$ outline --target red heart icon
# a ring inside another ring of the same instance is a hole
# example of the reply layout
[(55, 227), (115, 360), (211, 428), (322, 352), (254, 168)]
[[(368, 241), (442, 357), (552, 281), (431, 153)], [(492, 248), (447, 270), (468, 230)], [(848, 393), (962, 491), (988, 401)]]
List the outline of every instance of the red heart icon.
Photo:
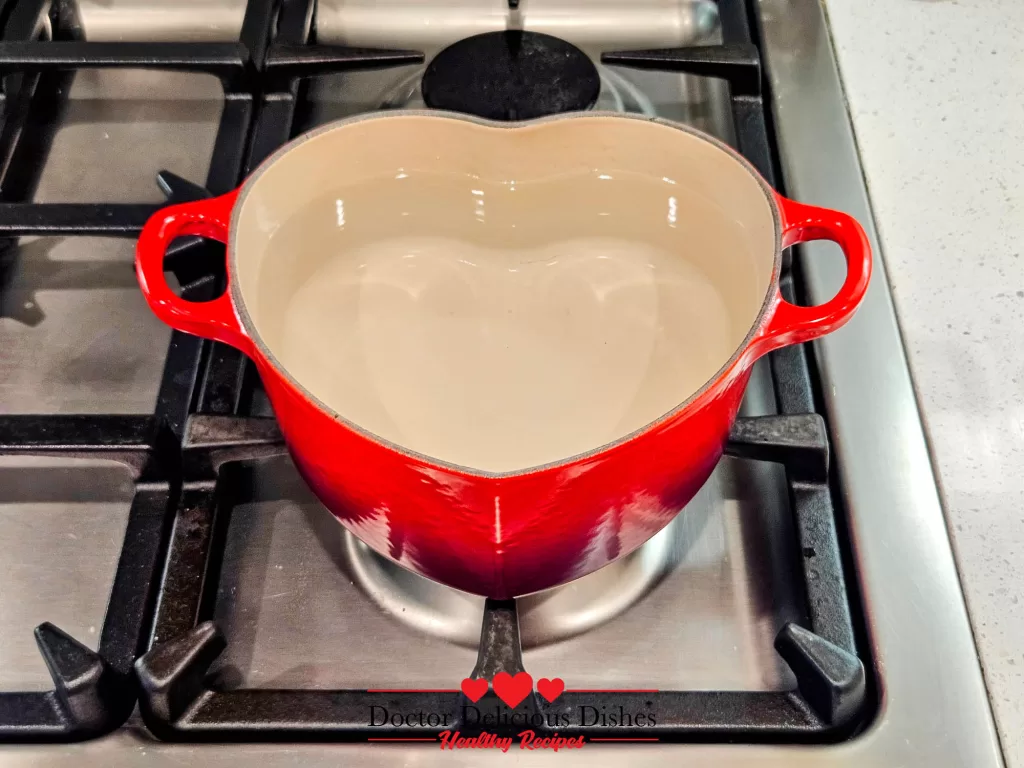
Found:
[(497, 696), (511, 708), (515, 708), (530, 692), (532, 688), (532, 676), (526, 672), (519, 672), (514, 677), (505, 672), (500, 672), (493, 678), (492, 685)]
[(474, 703), (478, 702), (487, 691), (488, 687), (488, 681), (483, 678), (476, 679), (470, 678), (465, 678), (461, 684), (461, 691)]
[(565, 689), (564, 681), (560, 678), (549, 679), (542, 678), (537, 681), (537, 690), (548, 702), (552, 702), (560, 696)]

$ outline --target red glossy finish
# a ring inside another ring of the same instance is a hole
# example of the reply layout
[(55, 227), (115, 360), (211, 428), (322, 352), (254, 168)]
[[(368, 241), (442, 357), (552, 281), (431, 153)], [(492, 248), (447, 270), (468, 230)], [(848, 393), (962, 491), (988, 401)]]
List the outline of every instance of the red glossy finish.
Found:
[(232, 344), (254, 358), (297, 467), (319, 498), (353, 533), (381, 553), (426, 576), (468, 592), (497, 597), (517, 596), (558, 585), (589, 573), (638, 547), (665, 526), (691, 499), (717, 465), (744, 392), (754, 360), (775, 348), (816, 338), (840, 327), (851, 317), (866, 292), (871, 270), (870, 244), (858, 223), (848, 215), (776, 197), (784, 247), (809, 240), (830, 239), (840, 244), (847, 262), (847, 277), (837, 296), (822, 306), (801, 308), (782, 300), (775, 275), (774, 295), (747, 347), (696, 400), (629, 439), (579, 459), (519, 474), (487, 475), (453, 469), (395, 449), (327, 414), (275, 369), (240, 324), (229, 294), (209, 303), (191, 303), (174, 296), (163, 279), (162, 262), (167, 245), (177, 235), (200, 234), (225, 242), (236, 191), (220, 198), (163, 209), (148, 222), (138, 243), (137, 268), (142, 289), (156, 314), (172, 327)]
[(252, 352), (253, 345), (239, 323), (230, 298), (227, 293), (210, 302), (198, 303), (186, 301), (175, 295), (166, 283), (163, 270), (164, 255), (171, 242), (179, 236), (199, 235), (227, 244), (231, 213), (239, 190), (235, 190), (217, 198), (173, 206), (163, 209), (149, 219), (141, 232), (136, 248), (136, 270), (142, 291), (154, 313), (166, 324), (176, 329), (229, 344), (248, 354)]

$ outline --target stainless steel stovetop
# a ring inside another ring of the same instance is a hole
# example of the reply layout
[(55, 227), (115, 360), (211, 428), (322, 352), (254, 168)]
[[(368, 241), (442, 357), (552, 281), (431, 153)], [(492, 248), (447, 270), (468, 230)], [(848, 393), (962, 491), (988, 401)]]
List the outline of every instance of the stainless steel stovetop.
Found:
[[(996, 766), (1000, 754), (882, 264), (876, 252), (876, 276), (863, 310), (847, 328), (815, 345), (815, 355), (849, 527), (851, 553), (880, 704), (867, 730), (835, 745), (596, 745), (562, 754), (439, 752), (436, 745), (164, 744), (152, 738), (136, 716), (116, 734), (81, 744), (0, 747), (0, 766), (246, 765), (477, 765), (504, 760), (572, 764)], [(644, 549), (596, 574), (520, 604), (525, 661), (535, 677), (560, 675), (577, 688), (630, 687), (779, 691), (793, 687), (793, 676), (771, 645), (780, 627), (801, 615), (802, 588), (789, 564), (796, 555), (784, 477), (778, 466), (726, 459), (687, 511)], [(483, 601), (425, 582), (370, 555), (327, 516), (285, 459), (274, 459), (251, 476), (250, 492), (233, 510), (213, 616), (230, 641), (216, 669), (222, 684), (251, 687), (450, 687), (473, 667)], [(131, 239), (31, 237), (0, 255), (0, 413), (150, 413), (157, 399), (170, 333), (145, 308), (131, 269)], [(53, 685), (30, 634), (33, 626), (48, 620), (95, 649), (134, 489), (125, 468), (110, 463), (2, 457), (0, 472), (0, 690), (45, 690)], [(38, 202), (163, 201), (153, 179), (162, 168), (188, 179), (205, 179), (225, 103), (220, 83), (213, 76), (136, 70), (83, 70), (74, 75), (33, 199)], [(512, 12), (504, 0), (455, 0), (414, 6), (402, 1), (320, 0), (315, 19), (318, 41), (421, 50), (429, 57), (451, 41), (482, 31), (515, 27), (548, 32), (574, 42), (596, 57), (603, 50), (676, 46), (715, 40), (716, 8), (703, 0), (583, 3), (575, 0), (525, 0)], [(822, 10), (815, 0), (761, 0), (756, 5), (772, 96), (781, 169), (790, 197), (848, 211), (870, 226), (870, 211)], [(236, 40), (243, 22), (244, 0), (80, 0), (72, 7), (88, 40)], [(600, 107), (656, 114), (689, 123), (734, 142), (726, 84), (693, 77), (602, 67)], [(419, 105), (419, 64), (407, 68), (319, 77), (309, 83), (300, 127), (371, 109)], [(810, 299), (825, 300), (842, 280), (840, 259), (816, 244), (801, 253), (802, 274)], [(751, 379), (744, 414), (773, 413), (776, 399), (766, 362)]]

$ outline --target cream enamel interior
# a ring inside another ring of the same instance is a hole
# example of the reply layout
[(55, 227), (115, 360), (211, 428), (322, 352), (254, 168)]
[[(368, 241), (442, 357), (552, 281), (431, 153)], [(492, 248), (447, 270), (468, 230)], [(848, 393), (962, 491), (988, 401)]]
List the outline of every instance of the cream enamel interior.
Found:
[(701, 135), (663, 123), (612, 115), (578, 115), (509, 127), (435, 113), (393, 114), (339, 123), (294, 143), (272, 158), (245, 186), (234, 215), (231, 245), (232, 291), (247, 329), (281, 369), (330, 411), (370, 434), (437, 461), (485, 472), (513, 472), (566, 459), (623, 438), (675, 409), (710, 381), (740, 348), (756, 322), (772, 286), (778, 243), (773, 204), (763, 183), (735, 156)]

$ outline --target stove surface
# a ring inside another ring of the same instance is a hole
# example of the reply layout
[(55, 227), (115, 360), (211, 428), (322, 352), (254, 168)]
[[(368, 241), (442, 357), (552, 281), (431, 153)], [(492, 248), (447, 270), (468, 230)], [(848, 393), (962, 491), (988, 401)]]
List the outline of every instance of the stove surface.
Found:
[[(190, 534), (215, 536), (221, 563), (183, 571), (189, 579), (220, 578), (185, 616), (171, 596), (198, 593), (195, 583), (165, 583), (147, 643), (167, 641), (160, 630), (212, 617), (228, 641), (211, 670), (213, 686), (230, 689), (451, 688), (476, 663), (484, 601), (420, 579), (385, 562), (343, 531), (304, 486), (287, 457), (273, 454), (231, 471), (235, 491), (219, 534), (202, 533), (186, 497), (213, 493), (205, 484), (189, 488), (167, 552), (144, 549), (125, 573), (121, 542), (141, 531), (138, 488), (158, 494), (148, 466), (78, 458), (0, 455), (0, 574), (0, 691), (46, 691), (54, 685), (30, 632), (47, 620), (93, 651), (104, 646), (104, 612), (134, 580), (195, 553), (175, 550)], [(853, 613), (876, 707), (864, 730), (836, 744), (596, 744), (556, 755), (531, 753), (531, 763), (686, 763), (690, 765), (1000, 765), (1001, 760), (882, 267), (879, 261), (869, 299), (850, 327), (814, 346), (836, 470), (833, 479)], [(518, 601), (524, 664), (536, 678), (560, 676), (572, 687), (774, 693), (791, 691), (797, 680), (773, 644), (787, 622), (807, 623), (807, 588), (796, 562), (814, 555), (800, 551), (786, 472), (780, 464), (729, 457), (687, 509), (647, 546), (612, 566), (564, 587)], [(25, 133), (40, 136), (22, 151), (44, 159), (36, 177), (4, 176), (3, 202), (146, 204), (143, 215), (165, 199), (154, 179), (164, 170), (173, 195), (196, 193), (182, 178), (220, 194), (288, 136), (258, 128), (245, 149), (232, 131), (255, 113), (266, 127), (282, 109), (288, 135), (362, 111), (421, 105), (422, 62), (399, 67), (321, 75), (247, 101), (211, 74), (126, 68), (42, 72)], [(166, 371), (193, 370), (202, 384), (191, 412), (272, 416), (258, 383), (239, 356), (176, 337), (149, 313), (132, 275), (133, 231), (110, 227), (88, 237), (37, 233), (6, 241), (0, 268), (0, 414), (158, 414), (181, 431), (186, 413), (170, 403), (184, 386)], [(429, 22), (403, 2), (321, 1), (315, 14), (282, 12), (277, 34), (332, 44), (420, 50), (429, 58), (455, 40), (495, 29), (528, 29), (564, 37), (594, 58), (601, 79), (597, 107), (668, 116), (737, 144), (735, 95), (724, 80), (601, 64), (599, 52), (720, 43), (716, 6), (703, 0), (590, 3), (526, 0), (513, 12), (506, 2), (454, 0), (431, 7)], [(870, 214), (821, 9), (814, 0), (763, 0), (750, 6), (762, 30), (761, 54), (773, 100), (779, 166), (791, 197), (848, 211), (869, 225)], [(436, 745), (168, 744), (153, 739), (137, 711), (117, 733), (83, 743), (0, 747), (0, 766), (169, 766), (190, 760), (227, 767), (258, 760), (265, 765), (472, 765), (522, 756), (439, 751)], [(87, 41), (234, 40), (245, 37), (246, 1), (230, 0), (161, 4), (144, 0), (82, 0), (61, 8)], [(798, 395), (779, 389), (775, 358), (758, 363), (743, 407), (745, 417), (789, 411)], [(842, 280), (838, 258), (814, 245), (800, 255), (800, 275), (811, 299), (825, 300)], [(185, 265), (181, 282), (197, 295), (212, 288), (209, 279)], [(0, 211), (0, 226), (12, 238), (25, 233)], [(210, 255), (192, 246), (186, 257)]]

